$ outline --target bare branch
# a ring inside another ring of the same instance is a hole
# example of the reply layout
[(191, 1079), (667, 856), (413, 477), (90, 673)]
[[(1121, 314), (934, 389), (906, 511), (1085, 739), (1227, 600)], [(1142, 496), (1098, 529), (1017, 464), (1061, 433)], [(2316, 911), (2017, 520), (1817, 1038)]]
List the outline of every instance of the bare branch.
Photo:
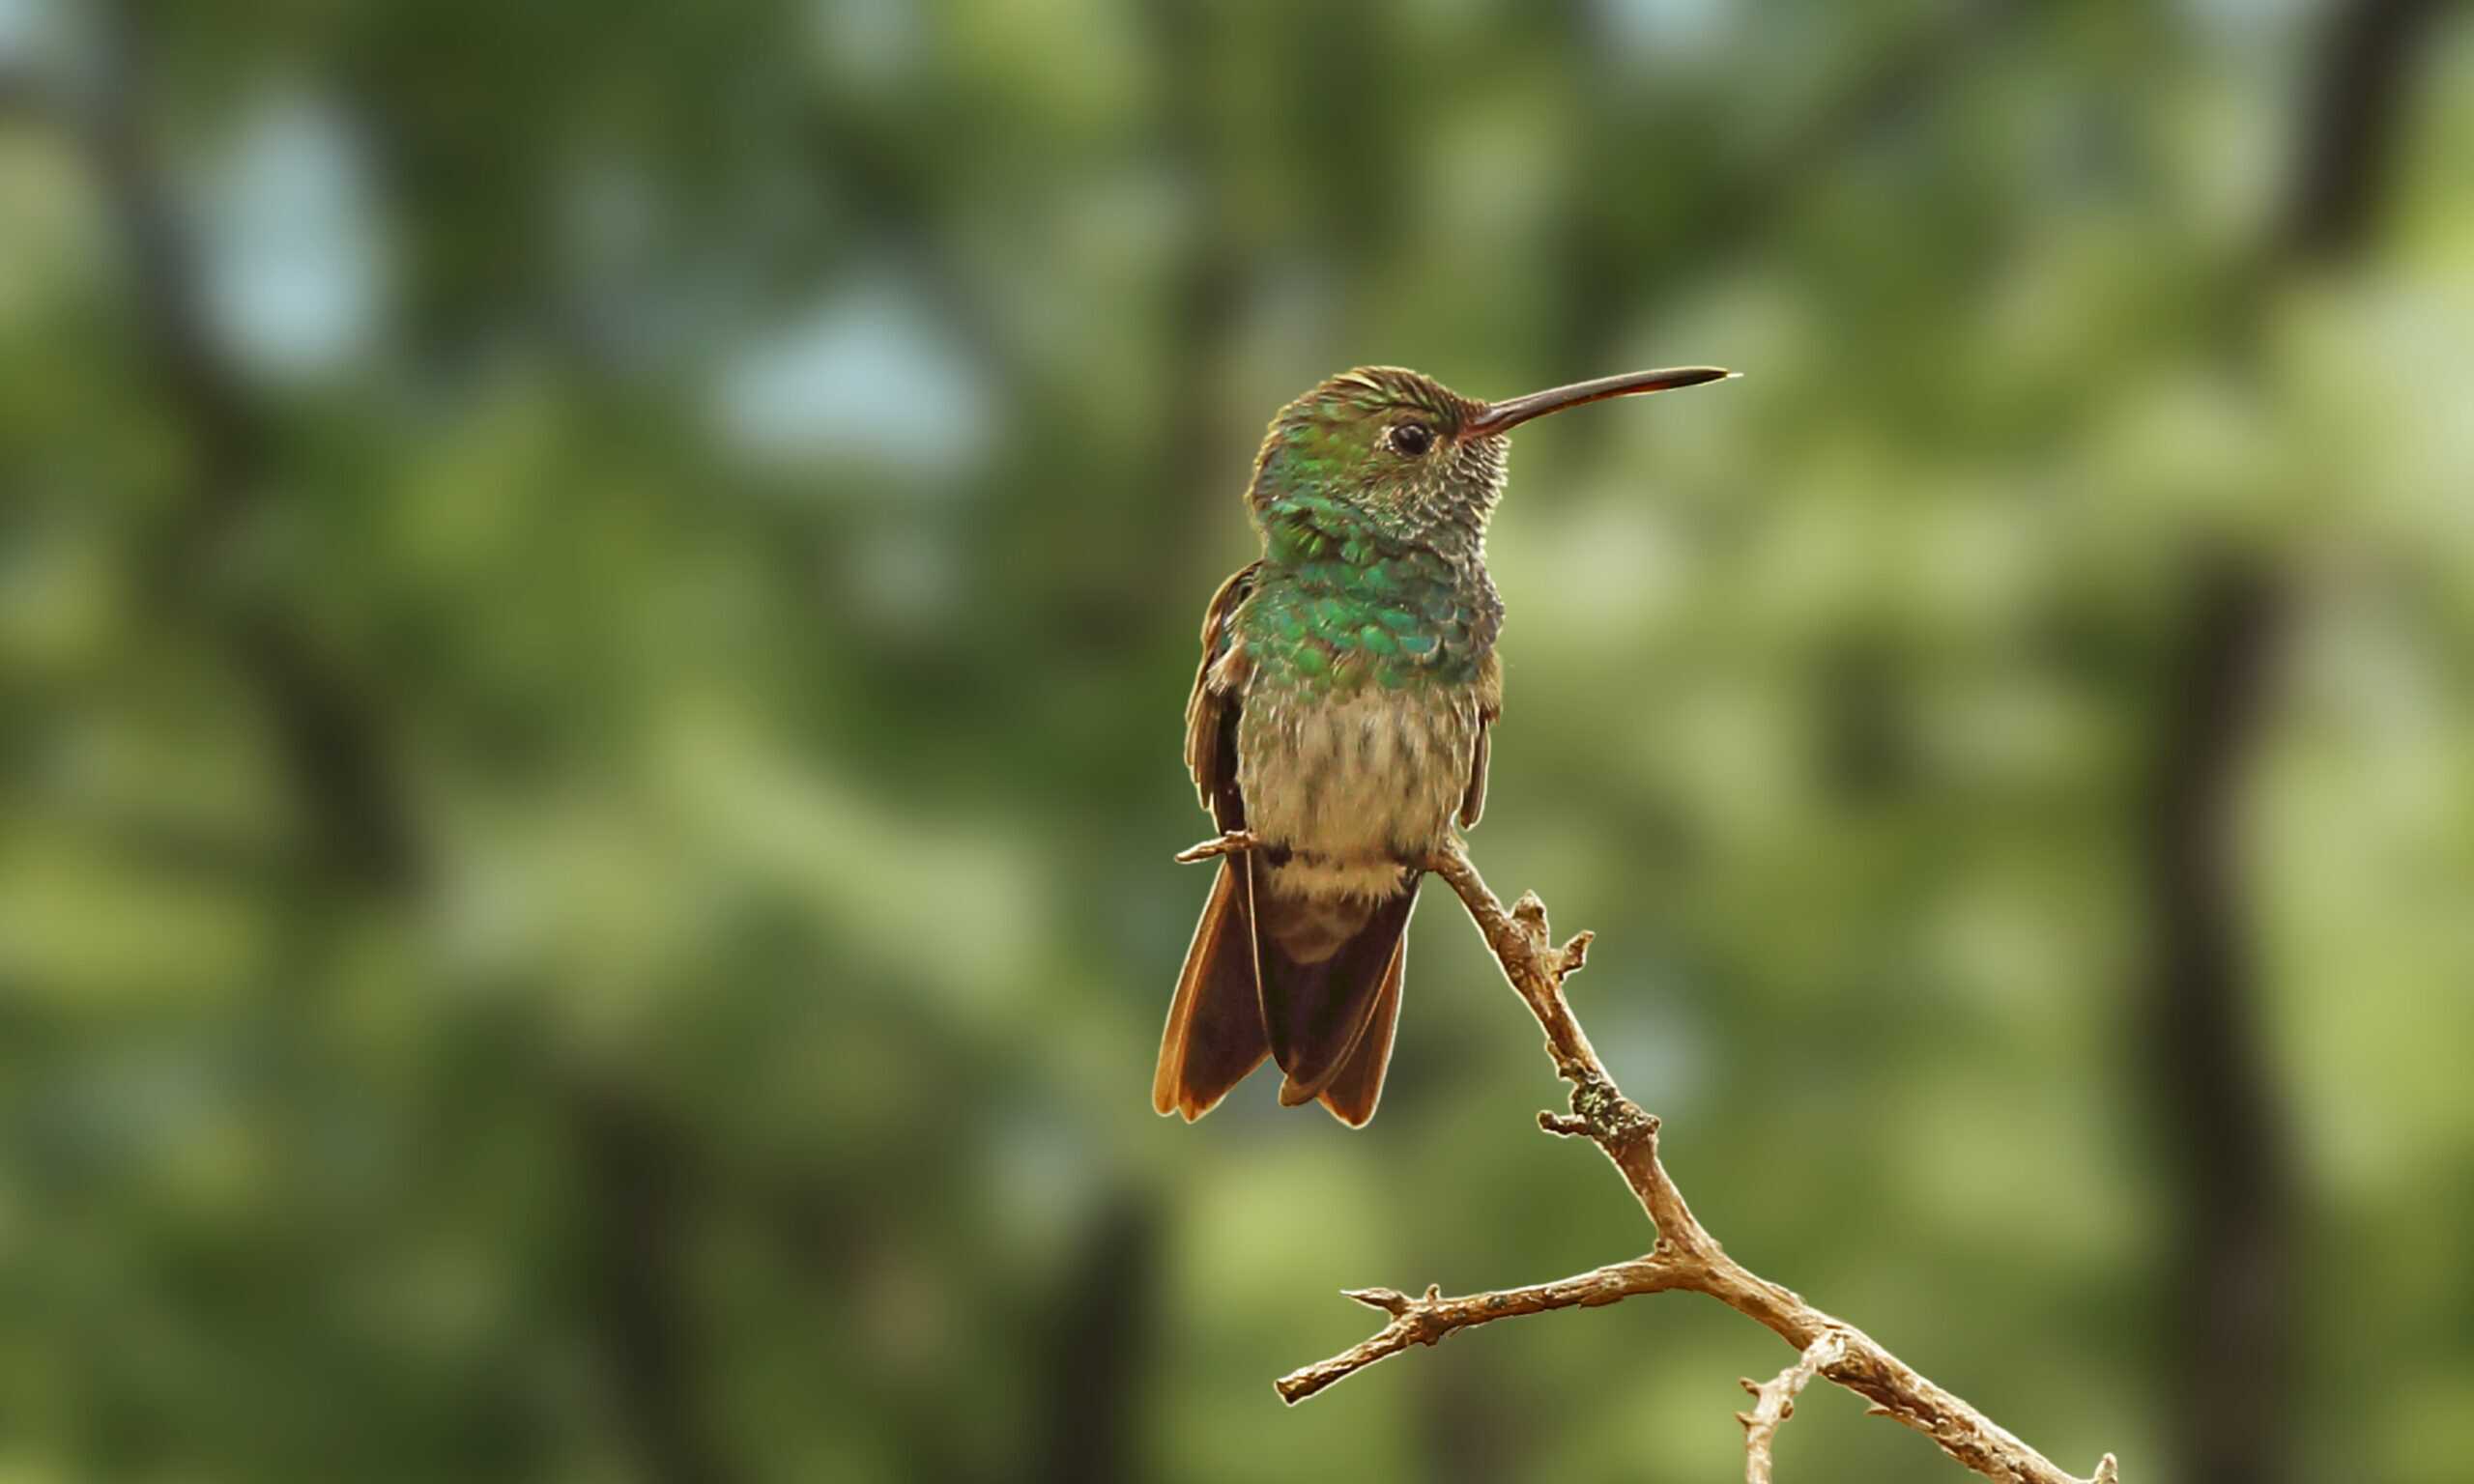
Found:
[(1766, 1326), (1802, 1353), (1803, 1359), (1766, 1386), (1751, 1387), (1760, 1401), (1747, 1419), (1748, 1479), (1767, 1480), (1769, 1445), (1796, 1392), (1817, 1375), (1856, 1393), (1885, 1414), (1930, 1437), (1944, 1452), (1982, 1476), (2008, 1484), (2117, 1484), (2116, 1465), (2109, 1453), (2089, 1480), (2071, 1475), (1963, 1400), (1918, 1374), (1861, 1331), (1736, 1263), (1697, 1220), (1657, 1157), (1658, 1120), (1622, 1095), (1562, 994), (1564, 980), (1582, 966), (1592, 936), (1585, 932), (1555, 946), (1540, 899), (1528, 893), (1510, 910), (1493, 895), (1456, 839), (1424, 864), (1457, 893), (1511, 985), (1544, 1030), (1557, 1073), (1571, 1085), (1568, 1114), (1540, 1113), (1540, 1126), (1551, 1133), (1591, 1139), (1615, 1165), (1657, 1230), (1649, 1254), (1551, 1283), (1448, 1298), (1432, 1286), (1418, 1299), (1382, 1288), (1349, 1295), (1392, 1316), (1382, 1330), (1347, 1351), (1280, 1378), (1276, 1388), (1292, 1405), (1411, 1345), (1432, 1345), (1462, 1328), (1516, 1315), (1611, 1303), (1635, 1295), (1677, 1290), (1703, 1293)]
[(1342, 1354), (1285, 1375), (1274, 1384), (1282, 1400), (1293, 1405), (1371, 1363), (1414, 1345), (1434, 1345), (1454, 1331), (1505, 1318), (1567, 1308), (1601, 1306), (1634, 1295), (1679, 1286), (1683, 1270), (1671, 1262), (1653, 1255), (1611, 1265), (1550, 1283), (1447, 1298), (1431, 1284), (1423, 1298), (1413, 1298), (1389, 1289), (1348, 1290), (1344, 1296), (1393, 1315), (1385, 1329)]
[(1757, 1399), (1753, 1412), (1737, 1413), (1746, 1432), (1746, 1484), (1772, 1484), (1772, 1450), (1779, 1426), (1793, 1414), (1795, 1398), (1820, 1370), (1844, 1358), (1845, 1349), (1842, 1336), (1829, 1332), (1808, 1346), (1797, 1361), (1769, 1382), (1757, 1384), (1744, 1377), (1739, 1384)]

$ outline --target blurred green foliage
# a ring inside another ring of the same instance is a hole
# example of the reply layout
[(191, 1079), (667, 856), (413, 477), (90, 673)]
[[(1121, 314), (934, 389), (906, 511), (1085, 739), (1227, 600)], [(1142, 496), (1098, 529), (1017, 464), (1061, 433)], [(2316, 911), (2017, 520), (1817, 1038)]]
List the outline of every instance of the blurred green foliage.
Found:
[[(2246, 562), (2294, 595), (2278, 681), (2229, 787), (2256, 1060), (2290, 1137), (2293, 1358), (2257, 1396), (2300, 1478), (2453, 1480), (2474, 1446), (2474, 29), (2439, 26), (2410, 59), (2362, 248), (2316, 268), (2273, 254), (2320, 57), (2317, 7), (1571, 0), (1568, 5), (785, 0), (158, 5), (1, 1), (0, 471), (0, 1474), (10, 1478), (1720, 1478), (1740, 1468), (1733, 1380), (1787, 1358), (1755, 1326), (1683, 1298), (1496, 1327), (1391, 1362), (1291, 1413), (1268, 1381), (1367, 1331), (1338, 1287), (1525, 1283), (1637, 1252), (1647, 1235), (1617, 1181), (1530, 1122), (1557, 1095), (1532, 1030), (1448, 898), (1429, 893), (1384, 1112), (1358, 1136), (1251, 1085), (1192, 1129), (1144, 1107), (1158, 1021), (1207, 878), (1166, 858), (1205, 831), (1176, 756), (1201, 604), (1253, 548), (1236, 499), (1264, 418), (1350, 363), (1405, 362), (1484, 396), (1650, 363), (1717, 361), (1745, 381), (1529, 429), (1490, 550), (1510, 614), (1483, 869), (1602, 935), (1575, 999), (1714, 1232), (2075, 1469), (2112, 1447), (2145, 1480), (2190, 1460), (2172, 1261), (2192, 1219), (2152, 1019), (2150, 840), (2197, 572)], [(1781, 1441), (1784, 1478), (1956, 1478), (1926, 1443), (1818, 1387)], [(149, 293), (148, 210), (168, 221), (167, 293)]]

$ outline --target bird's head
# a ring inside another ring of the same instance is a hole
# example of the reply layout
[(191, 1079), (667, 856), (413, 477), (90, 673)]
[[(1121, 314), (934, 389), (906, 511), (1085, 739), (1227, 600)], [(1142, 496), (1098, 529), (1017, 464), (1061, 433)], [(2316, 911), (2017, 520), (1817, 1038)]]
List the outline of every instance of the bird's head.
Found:
[(1611, 376), (1492, 403), (1461, 396), (1424, 374), (1395, 367), (1362, 367), (1329, 379), (1284, 408), (1274, 419), (1259, 453), (1247, 499), (1259, 518), (1299, 507), (1310, 517), (1315, 501), (1338, 501), (1361, 517), (1411, 537), (1480, 536), (1505, 483), (1509, 431), (1535, 417), (1597, 401), (1703, 384), (1733, 374), (1713, 367), (1677, 368)]

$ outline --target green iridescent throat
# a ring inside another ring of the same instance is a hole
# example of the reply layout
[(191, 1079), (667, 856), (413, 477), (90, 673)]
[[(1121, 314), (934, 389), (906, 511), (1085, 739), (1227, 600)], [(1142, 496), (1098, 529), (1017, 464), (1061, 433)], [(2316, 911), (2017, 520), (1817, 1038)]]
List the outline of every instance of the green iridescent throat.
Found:
[(1371, 516), (1339, 500), (1313, 493), (1282, 493), (1261, 508), (1266, 560), (1238, 624), (1262, 681), (1319, 692), (1469, 683), (1491, 644), (1497, 611), (1481, 573), (1382, 529)]

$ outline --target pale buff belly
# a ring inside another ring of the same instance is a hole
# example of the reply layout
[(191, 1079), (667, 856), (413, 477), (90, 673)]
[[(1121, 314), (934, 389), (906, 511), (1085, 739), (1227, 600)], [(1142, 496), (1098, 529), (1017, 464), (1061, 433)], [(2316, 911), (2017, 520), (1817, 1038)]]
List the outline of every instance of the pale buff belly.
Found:
[(1338, 695), (1250, 694), (1240, 718), (1237, 778), (1252, 833), (1271, 845), (1287, 848), (1265, 881), (1278, 896), (1368, 901), (1396, 892), (1402, 880), (1401, 862), (1421, 856), (1446, 838), (1468, 785), (1478, 728), (1476, 697), (1466, 688), (1393, 692), (1371, 687)]

